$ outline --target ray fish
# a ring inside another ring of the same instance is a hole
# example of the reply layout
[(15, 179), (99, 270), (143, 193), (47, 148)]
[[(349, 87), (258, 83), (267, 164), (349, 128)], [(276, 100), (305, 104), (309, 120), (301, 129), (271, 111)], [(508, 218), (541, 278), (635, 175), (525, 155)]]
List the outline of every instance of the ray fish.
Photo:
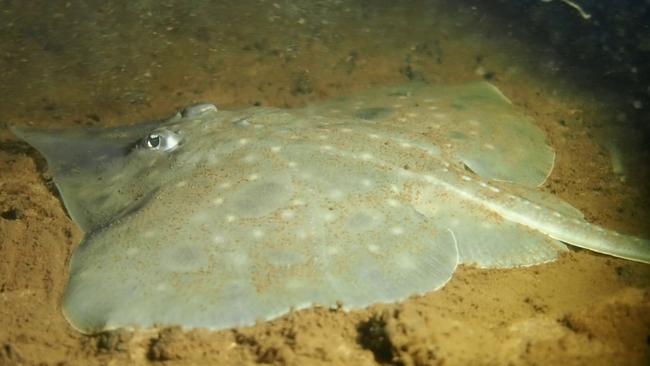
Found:
[(553, 261), (571, 245), (630, 260), (650, 263), (650, 242), (589, 224), (578, 209), (539, 189), (552, 170), (555, 157), (541, 130), (494, 86), (485, 81), (453, 86), (414, 84), (382, 88), (293, 109), (258, 107), (225, 112), (210, 104), (192, 105), (168, 119), (129, 126), (97, 129), (42, 130), (14, 127), (13, 132), (37, 148), (45, 157), (69, 215), (86, 234), (73, 255), (63, 303), (64, 316), (80, 332), (91, 333), (109, 329), (176, 325), (217, 329), (247, 325), (317, 304), (351, 309), (392, 302), (439, 289), (447, 283), (460, 263), (489, 269), (528, 266)]

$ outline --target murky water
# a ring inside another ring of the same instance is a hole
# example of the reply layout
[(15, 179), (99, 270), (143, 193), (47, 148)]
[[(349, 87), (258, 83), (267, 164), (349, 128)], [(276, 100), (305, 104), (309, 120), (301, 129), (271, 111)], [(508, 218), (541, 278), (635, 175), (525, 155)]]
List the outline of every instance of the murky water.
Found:
[[(648, 234), (650, 155), (648, 147), (649, 126), (650, 34), (646, 27), (650, 13), (646, 2), (548, 1), (369, 1), (365, 0), (277, 1), (65, 1), (5, 1), (0, 2), (0, 124), (27, 124), (52, 127), (95, 127), (132, 123), (164, 117), (189, 104), (207, 100), (225, 109), (256, 105), (292, 107), (369, 88), (412, 81), (448, 83), (485, 79), (495, 84), (546, 131), (549, 143), (558, 153), (555, 172), (545, 187), (580, 208), (591, 221), (634, 234)], [(22, 182), (34, 182), (45, 172), (9, 163), (28, 156), (38, 162), (37, 154), (16, 142), (5, 127), (0, 125), (0, 152), (7, 155), (0, 168), (0, 210), (3, 215), (0, 237), (5, 243), (21, 243), (30, 229), (42, 244), (50, 228), (35, 228), (43, 216), (57, 219), (51, 230), (65, 231), (67, 239), (74, 238), (64, 212), (49, 200), (53, 194), (34, 195)], [(54, 323), (79, 361), (89, 362), (87, 344), (67, 332), (56, 305), (67, 273), (37, 269), (41, 251), (31, 251), (28, 269), (18, 270), (18, 259), (3, 261), (6, 293), (30, 286), (30, 278), (52, 277), (44, 293), (30, 303), (49, 302), (50, 306), (28, 311)], [(577, 277), (593, 264), (593, 274), (619, 273), (597, 292), (604, 296), (623, 289), (648, 289), (646, 268), (578, 256), (577, 264), (560, 264), (556, 272)], [(20, 351), (23, 360), (45, 359), (63, 350), (47, 348), (42, 324), (23, 326), (19, 321), (8, 320), (0, 339)], [(513, 320), (484, 314), (473, 325), (513, 327)], [(436, 296), (426, 306), (455, 319), (465, 319)], [(10, 320), (27, 305), (11, 296), (2, 298)], [(354, 333), (361, 315), (343, 319), (340, 334)], [(547, 304), (551, 320), (567, 311), (560, 300)], [(75, 241), (53, 254), (62, 267)], [(363, 346), (341, 334), (343, 344), (353, 355)], [(646, 309), (649, 301), (632, 297), (632, 309)], [(456, 296), (457, 281), (439, 297)], [(628, 344), (613, 336), (602, 341), (606, 344)], [(40, 350), (30, 359), (25, 344)], [(42, 213), (33, 217), (28, 213), (43, 205)], [(17, 231), (20, 219), (32, 225)], [(598, 352), (586, 345), (581, 350), (590, 355)], [(511, 274), (515, 278), (528, 278), (529, 272)], [(536, 288), (527, 299), (547, 292)], [(522, 319), (533, 315), (512, 309)], [(422, 304), (405, 304), (409, 312)], [(588, 304), (587, 294), (575, 303)], [(6, 245), (4, 254), (18, 252)], [(21, 340), (26, 333), (37, 341)], [(503, 297), (518, 296), (517, 289)], [(319, 327), (306, 320), (308, 329)], [(197, 346), (203, 353), (211, 347)], [(5, 353), (0, 360), (13, 360)], [(406, 363), (407, 357), (394, 351)]]

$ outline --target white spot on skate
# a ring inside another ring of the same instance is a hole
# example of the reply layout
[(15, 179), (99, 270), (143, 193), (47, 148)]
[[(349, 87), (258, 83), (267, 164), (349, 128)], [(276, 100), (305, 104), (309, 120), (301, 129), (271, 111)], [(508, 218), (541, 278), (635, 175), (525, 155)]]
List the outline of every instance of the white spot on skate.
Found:
[(285, 220), (289, 220), (295, 217), (295, 212), (292, 210), (288, 209), (281, 211), (281, 218)]
[(396, 235), (400, 235), (404, 233), (404, 229), (403, 228), (399, 226), (395, 226), (390, 229), (391, 234)]
[(330, 212), (326, 212), (323, 216), (323, 219), (327, 222), (331, 222), (335, 220), (336, 219), (336, 215), (334, 213)]
[(369, 153), (365, 152), (367, 153), (363, 153), (360, 155), (360, 159), (364, 161), (368, 161), (372, 159), (373, 159), (373, 155)]
[(387, 199), (386, 203), (387, 203), (388, 206), (393, 207), (399, 207), (400, 205), (399, 201), (398, 201), (394, 199)]
[(344, 195), (342, 191), (338, 189), (333, 189), (335, 190), (331, 190), (327, 195), (330, 199), (338, 200), (342, 198)]
[(369, 244), (368, 243), (367, 248), (370, 253), (377, 254), (380, 252), (380, 248), (377, 245), (373, 244)]

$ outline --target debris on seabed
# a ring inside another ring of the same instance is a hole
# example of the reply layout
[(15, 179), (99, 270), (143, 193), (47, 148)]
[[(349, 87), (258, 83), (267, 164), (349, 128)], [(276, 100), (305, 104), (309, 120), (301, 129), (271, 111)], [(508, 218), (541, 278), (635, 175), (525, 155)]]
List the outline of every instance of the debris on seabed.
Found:
[[(581, 6), (574, 2), (569, 0), (559, 0), (562, 2), (575, 9), (580, 15), (583, 19), (588, 20), (591, 18), (591, 14), (587, 13)], [(540, 0), (543, 2), (550, 2), (554, 0), (552, 0)]]

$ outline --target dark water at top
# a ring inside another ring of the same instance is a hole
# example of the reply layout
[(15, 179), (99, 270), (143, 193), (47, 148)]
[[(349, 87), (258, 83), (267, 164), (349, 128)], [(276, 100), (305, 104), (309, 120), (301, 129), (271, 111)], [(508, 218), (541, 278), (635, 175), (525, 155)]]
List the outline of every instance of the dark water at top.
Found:
[[(20, 105), (36, 107), (36, 99), (52, 109), (75, 88), (79, 101), (100, 106), (130, 104), (149, 104), (167, 94), (182, 92), (197, 95), (214, 92), (236, 105), (249, 103), (234, 95), (233, 88), (256, 88), (249, 93), (264, 99), (270, 90), (316, 97), (334, 81), (338, 84), (381, 84), (402, 78), (441, 81), (472, 77), (476, 67), (500, 59), (511, 67), (525, 68), (544, 76), (581, 77), (607, 89), (615, 85), (630, 92), (632, 108), (641, 109), (647, 104), (648, 56), (650, 49), (650, 32), (647, 28), (648, 4), (642, 1), (493, 1), (258, 1), (222, 2), (194, 1), (3, 1), (0, 28), (3, 107)], [(280, 84), (281, 75), (287, 75), (284, 87), (263, 85), (271, 80)], [(487, 77), (504, 78), (495, 71), (486, 70)], [(396, 63), (392, 69), (386, 63)]]

